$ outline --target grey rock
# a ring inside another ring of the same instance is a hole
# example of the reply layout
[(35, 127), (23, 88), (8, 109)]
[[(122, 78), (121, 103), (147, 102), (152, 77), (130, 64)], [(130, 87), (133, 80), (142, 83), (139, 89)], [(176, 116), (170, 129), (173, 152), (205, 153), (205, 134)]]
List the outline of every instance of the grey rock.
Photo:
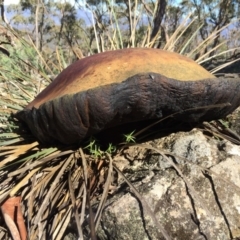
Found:
[[(190, 132), (186, 133), (180, 132), (146, 144), (155, 147), (168, 156), (170, 160), (174, 162), (181, 171), (184, 179), (168, 161), (160, 154), (155, 151), (140, 147), (132, 147), (124, 151), (125, 158), (130, 162), (127, 166), (126, 162), (121, 168), (124, 173), (132, 182), (151, 209), (157, 219), (168, 233), (171, 239), (182, 240), (204, 240), (208, 239), (213, 240), (228, 240), (240, 237), (240, 146), (234, 145), (227, 141), (221, 141), (206, 137), (201, 131), (194, 129)], [(155, 223), (151, 218), (139, 199), (129, 188), (122, 188), (125, 190), (118, 190), (108, 202), (102, 216), (101, 225), (98, 231), (98, 239), (105, 239), (123, 240), (131, 239), (135, 240), (156, 239), (164, 239)], [(119, 177), (120, 185), (125, 181)]]

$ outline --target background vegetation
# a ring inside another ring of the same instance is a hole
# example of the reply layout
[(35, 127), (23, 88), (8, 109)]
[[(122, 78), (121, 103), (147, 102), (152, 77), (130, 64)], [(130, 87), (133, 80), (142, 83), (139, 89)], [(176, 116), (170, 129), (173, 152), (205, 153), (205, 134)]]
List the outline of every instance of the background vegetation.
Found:
[[(11, 5), (5, 8), (5, 14), (11, 12), (10, 19), (2, 18), (2, 28), (11, 28), (18, 33), (18, 37), (30, 38), (36, 48), (44, 59), (48, 62), (52, 61), (50, 65), (52, 70), (57, 68), (51, 64), (56, 64), (62, 68), (79, 58), (95, 53), (104, 51), (129, 47), (149, 47), (160, 48), (182, 53), (202, 64), (207, 62), (206, 66), (212, 68), (220, 64), (239, 58), (239, 23), (238, 19), (240, 14), (239, 7), (239, 0), (205, 0), (201, 1), (195, 0), (186, 1), (170, 0), (171, 1), (163, 0), (92, 0), (86, 1), (80, 0), (76, 0), (73, 5), (68, 2), (48, 0), (21, 0), (19, 5)], [(56, 49), (61, 50), (61, 65), (59, 62)], [(18, 45), (13, 36), (9, 41)], [(13, 48), (18, 49), (19, 45)]]

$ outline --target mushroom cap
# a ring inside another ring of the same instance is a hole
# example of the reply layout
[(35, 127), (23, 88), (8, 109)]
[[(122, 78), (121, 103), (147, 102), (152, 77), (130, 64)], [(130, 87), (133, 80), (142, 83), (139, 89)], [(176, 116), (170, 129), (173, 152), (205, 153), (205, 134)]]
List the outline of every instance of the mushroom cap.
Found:
[(38, 140), (43, 143), (51, 144), (57, 141), (66, 144), (73, 144), (82, 141), (88, 137), (104, 130), (109, 129), (131, 123), (159, 119), (172, 115), (177, 121), (196, 122), (221, 118), (233, 111), (240, 103), (240, 79), (218, 79), (192, 60), (178, 54), (155, 49), (124, 49), (94, 55), (80, 60), (74, 63), (61, 72), (53, 82), (44, 90), (23, 110), (16, 114), (17, 118), (25, 122)]
[(62, 71), (51, 84), (36, 97), (26, 108), (30, 109), (33, 107), (37, 108), (45, 102), (69, 94), (73, 94), (81, 91), (85, 91), (94, 88), (113, 83), (119, 83), (136, 74), (147, 72), (152, 72), (161, 74), (169, 78), (172, 78), (183, 81), (192, 80), (198, 80), (208, 78), (215, 78), (214, 76), (202, 67), (192, 60), (179, 54), (158, 49), (146, 48), (131, 48), (106, 52), (90, 56), (77, 61)]

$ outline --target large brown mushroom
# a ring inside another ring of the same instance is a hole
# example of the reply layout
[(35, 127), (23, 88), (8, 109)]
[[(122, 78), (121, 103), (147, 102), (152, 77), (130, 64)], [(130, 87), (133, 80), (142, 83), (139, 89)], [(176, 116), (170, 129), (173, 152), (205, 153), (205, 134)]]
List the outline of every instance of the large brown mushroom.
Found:
[[(178, 54), (156, 49), (126, 49), (122, 50), (111, 51), (91, 56), (80, 60), (74, 63), (61, 72), (53, 82), (44, 90), (23, 110), (17, 113), (16, 117), (25, 122), (40, 142), (47, 143), (58, 141), (65, 144), (80, 142), (87, 137), (109, 128), (132, 122), (138, 122), (151, 119), (159, 119), (174, 113), (182, 113), (175, 116), (177, 119), (189, 122), (218, 119), (227, 115), (240, 105), (240, 79), (218, 79), (192, 60)], [(189, 112), (184, 110), (191, 108), (197, 109)], [(214, 107), (206, 108), (210, 106), (218, 105)]]

